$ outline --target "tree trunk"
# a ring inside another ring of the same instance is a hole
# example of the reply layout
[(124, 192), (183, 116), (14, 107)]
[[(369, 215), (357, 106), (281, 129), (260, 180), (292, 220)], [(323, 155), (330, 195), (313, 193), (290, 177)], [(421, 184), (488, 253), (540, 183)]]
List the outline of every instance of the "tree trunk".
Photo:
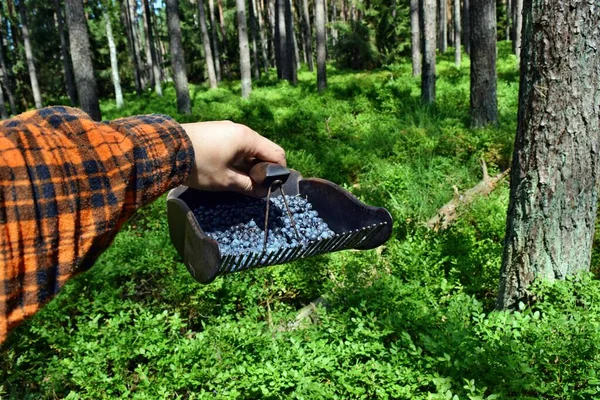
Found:
[(54, 0), (55, 10), (55, 19), (60, 39), (61, 55), (65, 77), (66, 90), (72, 106), (77, 106), (77, 94), (75, 85), (73, 68), (72, 66), (68, 48), (68, 40), (64, 26), (64, 18), (61, 6), (60, 5), (60, 0)]
[(438, 47), (443, 55), (447, 50), (448, 35), (447, 34), (447, 4), (446, 0), (439, 0), (439, 17), (438, 22), (439, 26), (438, 35)]
[(494, 0), (472, 0), (471, 23), (471, 65), (470, 110), (473, 127), (480, 127), (497, 123), (498, 117), (496, 87), (496, 9)]
[(165, 0), (168, 26), (168, 31), (170, 42), (171, 61), (173, 72), (176, 91), (178, 112), (182, 114), (191, 114), (191, 103), (188, 86), (188, 80), (186, 72), (183, 49), (181, 39), (181, 30), (180, 25), (178, 0)]
[(25, 0), (19, 0), (19, 9), (21, 20), (21, 27), (26, 57), (27, 66), (28, 68), (32, 92), (34, 99), (35, 107), (39, 109), (42, 107), (42, 101), (33, 55), (33, 53), (29, 36), (29, 32), (27, 20), (27, 12), (25, 4)]
[(462, 24), (462, 30), (463, 34), (462, 41), (461, 41), (464, 45), (466, 54), (471, 55), (470, 45), (471, 41), (470, 40), (470, 7), (469, 2), (472, 0), (463, 0)]
[(461, 23), (460, 4), (460, 0), (453, 0), (453, 9), (454, 31), (454, 36), (455, 58), (455, 63), (456, 67), (460, 68), (461, 64)]
[(314, 67), (313, 59), (312, 40), (312, 32), (310, 24), (310, 18), (309, 11), (308, 0), (302, 0), (302, 10), (303, 18), (302, 20), (303, 24), (305, 45), (306, 51), (306, 55), (309, 71), (313, 73)]
[(550, 0), (527, 0), (524, 5), (524, 41), (519, 98), (518, 126), (513, 158), (510, 198), (497, 308), (512, 308), (520, 301), (529, 301), (528, 285), (536, 279), (555, 280), (589, 269), (598, 201), (599, 164), (598, 160), (600, 125), (598, 114), (600, 107), (600, 55), (598, 45), (598, 28), (600, 24), (600, 14), (596, 3), (577, 0), (569, 2), (558, 2)]
[(139, 30), (138, 29), (139, 25), (138, 21), (137, 6), (137, 0), (127, 0), (131, 25), (132, 37), (135, 44), (136, 51), (135, 56), (140, 69), (140, 79), (142, 91), (146, 89), (148, 81), (144, 72), (146, 69), (144, 62), (142, 58), (142, 47)]
[(206, 15), (203, 0), (197, 0), (198, 10), (198, 17), (201, 30), (207, 73), (209, 81), (210, 88), (217, 88), (218, 86), (217, 78), (214, 66), (215, 65), (213, 57), (212, 52), (209, 35), (206, 22)]
[(297, 45), (296, 45), (294, 29), (292, 8), (291, 3), (292, 0), (285, 0), (285, 22), (287, 45), (288, 52), (287, 56), (288, 66), (288, 70), (290, 74), (286, 79), (294, 85), (297, 84)]
[(2, 86), (0, 83), (0, 119), (8, 119), (8, 115), (5, 103), (3, 89), (2, 90)]
[(521, 47), (523, 19), (523, 0), (515, 0), (515, 17), (514, 22), (515, 28), (515, 38), (513, 44), (513, 49), (515, 53), (517, 60), (517, 65), (521, 64), (520, 63), (521, 53)]
[[(11, 110), (12, 114), (16, 116), (17, 112), (13, 89), (11, 70), (9, 67), (6, 57), (6, 48), (4, 44), (3, 33), (3, 24), (8, 21), (5, 21), (0, 20), (0, 71), (2, 74), (2, 82), (4, 86)], [(3, 11), (2, 4), (0, 2), (0, 11)], [(0, 16), (4, 18), (3, 12), (0, 15)], [(7, 24), (7, 32), (9, 31)]]
[(505, 5), (506, 19), (505, 36), (505, 40), (510, 42), (511, 38), (511, 27), (512, 21), (511, 17), (512, 9), (511, 0), (506, 0)]
[(149, 37), (149, 32), (148, 28), (146, 8), (145, 3), (147, 3), (147, 0), (141, 0), (142, 4), (141, 33), (143, 33), (144, 39), (144, 47), (146, 64), (148, 80), (150, 86), (155, 86), (154, 67), (154, 60), (151, 53), (151, 43)]
[(323, 92), (327, 87), (326, 66), (326, 59), (327, 55), (326, 48), (325, 13), (324, 0), (315, 0), (315, 24), (316, 34), (317, 56), (317, 87), (319, 92)]
[(423, 104), (428, 105), (435, 103), (436, 91), (436, 14), (436, 0), (421, 0), (420, 19), (421, 17), (420, 25), (422, 33), (422, 78), (421, 82), (422, 100)]
[(219, 24), (221, 31), (223, 47), (224, 50), (222, 58), (221, 57), (224, 72), (228, 79), (231, 79), (229, 66), (227, 56), (228, 43), (223, 10), (222, 0), (217, 0), (217, 4), (219, 19)]
[(245, 0), (236, 0), (236, 5), (237, 19), (239, 43), (240, 61), (241, 87), (241, 92), (242, 98), (248, 98), (252, 90), (251, 69), (250, 53), (248, 41), (247, 25), (246, 20)]
[(92, 62), (87, 23), (82, 0), (65, 0), (67, 22), (69, 31), (70, 51), (73, 65), (78, 67), (74, 69), (75, 79), (80, 106), (93, 120), (100, 121), (101, 117), (96, 80), (94, 76), (94, 68)]
[(276, 13), (276, 0), (265, 0), (265, 4), (267, 5), (267, 10), (268, 18), (270, 23), (271, 35), (271, 65), (275, 66), (278, 70), (278, 78), (280, 78), (279, 74), (278, 59), (279, 55), (279, 37), (277, 20)]
[(337, 0), (332, 0), (332, 5), (331, 26), (331, 33), (332, 43), (334, 46), (337, 42), (338, 36), (338, 32), (336, 28), (337, 14), (338, 10), (337, 9)]
[(261, 45), (261, 49), (263, 64), (263, 68), (265, 73), (267, 73), (269, 66), (268, 47), (263, 17), (263, 11), (261, 5), (261, 0), (250, 0), (252, 1), (257, 14), (258, 20), (258, 26), (259, 34)]
[(412, 64), (412, 72), (415, 77), (421, 75), (421, 44), (419, 14), (419, 0), (410, 0), (410, 11), (411, 33), (411, 42)]
[(288, 49), (287, 31), (285, 24), (285, 4), (288, 0), (276, 0), (276, 16), (275, 20), (276, 28), (276, 56), (278, 75), (279, 79), (287, 79), (291, 76), (291, 72), (288, 69), (290, 65), (288, 59), (290, 56), (291, 49)]
[(138, 96), (141, 95), (142, 89), (140, 66), (138, 62), (138, 58), (137, 54), (138, 50), (136, 46), (133, 34), (132, 24), (131, 17), (129, 10), (129, 0), (126, 0), (121, 3), (121, 18), (125, 26), (127, 41), (128, 39), (129, 46), (128, 50), (129, 50), (134, 69), (134, 81), (136, 93)]
[(212, 48), (213, 50), (214, 66), (217, 82), (221, 82), (222, 76), (221, 77), (220, 56), (219, 44), (218, 42), (217, 27), (215, 17), (215, 13), (214, 0), (209, 0), (209, 12), (211, 28)]
[(116, 106), (120, 109), (123, 105), (123, 97), (119, 73), (118, 66), (117, 52), (113, 35), (112, 30), (112, 26), (109, 13), (109, 10), (105, 10), (105, 22), (106, 34), (108, 42), (110, 56), (111, 68), (112, 79), (115, 92)]
[(150, 51), (150, 56), (152, 75), (152, 81), (157, 95), (162, 97), (162, 93), (161, 74), (159, 64), (159, 60), (156, 49), (153, 29), (152, 18), (151, 18), (154, 6), (151, 11), (148, 0), (142, 0), (144, 13), (144, 26), (147, 33), (147, 45)]
[(250, 23), (251, 39), (252, 43), (254, 68), (254, 77), (256, 80), (260, 79), (259, 51), (257, 45), (257, 31), (256, 12), (253, 0), (249, 0), (249, 13)]

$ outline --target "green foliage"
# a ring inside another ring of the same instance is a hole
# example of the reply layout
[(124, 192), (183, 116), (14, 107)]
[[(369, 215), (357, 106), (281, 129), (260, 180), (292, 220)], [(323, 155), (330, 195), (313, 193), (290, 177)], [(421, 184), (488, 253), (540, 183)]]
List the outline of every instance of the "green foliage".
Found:
[[(0, 397), (12, 399), (64, 398), (73, 399), (289, 399), (519, 399), (598, 398), (600, 387), (600, 283), (585, 275), (560, 283), (539, 283), (534, 289), (536, 302), (513, 313), (493, 311), (509, 192), (507, 183), (461, 212), (461, 217), (450, 229), (436, 234), (421, 225), (453, 196), (453, 186), (464, 191), (482, 178), (478, 159), (485, 158), (492, 174), (508, 166), (515, 126), (517, 87), (514, 59), (501, 43), (498, 92), (501, 115), (499, 127), (473, 131), (468, 126), (468, 59), (459, 70), (444, 56), (438, 66), (438, 105), (434, 108), (421, 108), (418, 82), (410, 75), (410, 64), (394, 64), (371, 73), (343, 73), (329, 66), (329, 89), (317, 96), (313, 74), (301, 70), (297, 88), (276, 80), (272, 71), (258, 82), (249, 100), (240, 100), (238, 82), (210, 91), (193, 85), (193, 113), (187, 120), (229, 119), (246, 124), (287, 147), (289, 165), (307, 176), (320, 176), (338, 183), (370, 203), (387, 207), (396, 218), (392, 239), (379, 249), (363, 252), (347, 251), (220, 278), (208, 286), (195, 283), (180, 261), (168, 238), (164, 198), (138, 211), (92, 269), (69, 282), (55, 300), (13, 332), (0, 350)], [(175, 111), (173, 87), (166, 86), (164, 99), (151, 94), (128, 96), (125, 109), (117, 110), (111, 100), (101, 106), (106, 118), (150, 112), (168, 113), (185, 122)], [(320, 296), (328, 307), (319, 307), (308, 321), (296, 322), (298, 310)]]

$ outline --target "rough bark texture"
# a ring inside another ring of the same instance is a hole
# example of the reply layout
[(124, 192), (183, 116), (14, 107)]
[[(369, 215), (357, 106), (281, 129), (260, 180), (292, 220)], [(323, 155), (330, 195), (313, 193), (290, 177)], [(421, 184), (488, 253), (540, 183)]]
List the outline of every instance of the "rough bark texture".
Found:
[(129, 0), (126, 0), (121, 3), (121, 18), (123, 22), (125, 27), (128, 44), (129, 44), (128, 49), (134, 68), (134, 80), (136, 92), (138, 96), (141, 95), (142, 90), (141, 77), (140, 66), (138, 62), (138, 58), (136, 55), (138, 51), (135, 42), (133, 34), (132, 26), (131, 17), (129, 10)]
[(254, 75), (254, 79), (260, 79), (260, 73), (259, 52), (258, 45), (257, 47), (258, 26), (256, 18), (256, 11), (253, 0), (249, 0), (248, 7), (249, 11), (250, 27), (252, 47), (252, 53), (254, 68), (253, 67)]
[(252, 0), (257, 16), (259, 36), (261, 44), (262, 63), (264, 72), (266, 73), (268, 72), (269, 64), (268, 48), (267, 37), (265, 30), (265, 25), (263, 17), (263, 13), (262, 4), (261, 0)]
[(83, 0), (66, 0), (65, 3), (69, 33), (70, 51), (73, 65), (78, 67), (74, 69), (75, 79), (80, 107), (93, 119), (97, 121), (101, 121), (101, 114), (99, 106), (97, 84), (95, 79), (88, 34), (87, 22), (85, 17), (83, 4)]
[(520, 63), (521, 53), (522, 30), (523, 22), (523, 0), (514, 0), (515, 4), (514, 26), (514, 33), (515, 37), (513, 43), (513, 50), (516, 56), (518, 65)]
[(137, 63), (140, 68), (140, 78), (142, 90), (146, 89), (148, 82), (145, 72), (146, 70), (142, 56), (143, 47), (140, 36), (139, 27), (137, 8), (137, 0), (127, 0), (129, 7), (129, 13), (131, 24), (132, 35), (135, 45), (136, 51), (135, 55), (137, 59)]
[(251, 69), (250, 52), (248, 43), (248, 39), (245, 4), (245, 0), (236, 0), (236, 4), (237, 20), (239, 41), (240, 63), (241, 85), (241, 92), (242, 98), (248, 98), (252, 90)]
[(65, 77), (66, 90), (72, 106), (77, 106), (77, 95), (74, 74), (68, 47), (68, 40), (65, 28), (64, 27), (64, 18), (61, 6), (60, 5), (60, 0), (54, 0), (56, 25), (58, 30), (60, 39), (61, 55)]
[(276, 0), (275, 9), (275, 31), (276, 53), (276, 59), (278, 75), (279, 79), (288, 79), (290, 75), (288, 58), (291, 58), (291, 49), (288, 48), (287, 31), (285, 25), (285, 4), (287, 0)]
[(123, 97), (119, 73), (118, 66), (117, 50), (116, 49), (114, 38), (112, 31), (112, 26), (109, 13), (105, 10), (105, 22), (106, 34), (108, 42), (110, 56), (111, 68), (111, 72), (115, 95), (117, 109), (123, 107)]
[(5, 103), (3, 89), (2, 90), (2, 86), (0, 83), (0, 119), (7, 119), (8, 117), (8, 115)]
[(315, 25), (316, 33), (317, 55), (317, 87), (319, 92), (323, 92), (327, 87), (326, 66), (326, 48), (325, 13), (324, 0), (315, 0)]
[(598, 166), (600, 127), (598, 112), (600, 104), (600, 14), (597, 2), (580, 0), (561, 2), (549, 0), (526, 0), (524, 4), (524, 41), (519, 99), (518, 125), (511, 177), (511, 191), (499, 292), (497, 303), (498, 308), (508, 308), (528, 299), (528, 286), (535, 279), (563, 279), (568, 275), (589, 269), (598, 200)]
[(31, 43), (29, 37), (29, 32), (27, 20), (27, 12), (24, 0), (19, 0), (19, 9), (21, 20), (21, 27), (24, 46), (25, 49), (26, 61), (29, 73), (31, 88), (34, 99), (35, 108), (42, 108), (42, 101), (35, 65)]
[(152, 13), (149, 4), (149, 0), (142, 0), (144, 9), (144, 18), (145, 22), (144, 24), (147, 34), (147, 43), (150, 51), (150, 55), (152, 74), (152, 82), (154, 86), (156, 94), (162, 97), (161, 71), (160, 73), (159, 60), (157, 53), (154, 38), (152, 19)]
[(214, 66), (215, 65), (212, 52), (209, 33), (207, 28), (206, 19), (206, 14), (203, 0), (197, 0), (198, 12), (198, 18), (201, 30), (205, 60), (209, 84), (211, 88), (217, 88), (218, 86), (217, 78)]
[(434, 104), (436, 95), (436, 0), (421, 0), (420, 19), (420, 24), (422, 35), (421, 39), (422, 53), (422, 78), (421, 82), (422, 100), (423, 104)]
[(439, 0), (439, 13), (438, 22), (439, 26), (438, 33), (438, 47), (441, 53), (445, 53), (447, 50), (448, 35), (447, 12), (447, 4), (446, 0)]
[(211, 28), (211, 34), (213, 50), (214, 65), (217, 81), (220, 82), (222, 78), (221, 74), (220, 59), (220, 52), (217, 31), (217, 27), (215, 17), (215, 13), (214, 0), (209, 0), (209, 12)]
[(414, 77), (420, 76), (422, 71), (421, 64), (422, 59), (421, 48), (420, 28), (419, 9), (419, 0), (410, 0), (410, 11), (411, 33), (411, 37), (412, 69), (412, 73)]
[(511, 33), (512, 17), (511, 19), (512, 9), (511, 0), (506, 0), (505, 3), (506, 22), (505, 31), (505, 40), (510, 42), (511, 38)]
[(461, 45), (461, 21), (460, 4), (460, 0), (453, 0), (453, 11), (454, 33), (455, 60), (455, 65), (459, 68), (461, 65), (461, 50), (462, 52)]
[[(11, 77), (11, 70), (8, 65), (6, 58), (5, 59), (6, 49), (4, 44), (3, 33), (3, 26), (0, 26), (0, 71), (2, 75), (2, 84), (4, 84), (4, 88), (9, 101), (11, 112), (15, 116), (17, 113), (16, 105), (15, 101), (12, 80)], [(0, 16), (3, 17), (3, 12), (2, 5), (0, 2)], [(0, 25), (2, 25), (8, 21), (4, 20), (5, 21), (0, 21)], [(8, 33), (8, 25), (6, 25), (7, 31)]]
[(228, 43), (224, 17), (223, 7), (222, 0), (217, 0), (217, 6), (219, 18), (219, 26), (221, 31), (221, 35), (223, 47), (224, 51), (221, 58), (222, 63), (223, 71), (228, 78), (231, 79), (229, 66), (227, 56)]
[(472, 0), (471, 15), (470, 21), (471, 25), (471, 66), (470, 109), (472, 126), (481, 127), (491, 124), (496, 124), (498, 118), (496, 84), (496, 9), (494, 0)]
[(294, 26), (293, 21), (293, 14), (292, 9), (291, 0), (284, 0), (285, 4), (285, 27), (286, 31), (287, 47), (288, 51), (287, 58), (288, 65), (287, 69), (289, 73), (289, 77), (285, 77), (289, 82), (293, 84), (297, 84), (297, 46), (295, 42)]
[(170, 41), (171, 62), (172, 66), (176, 91), (178, 111), (183, 114), (191, 114), (191, 102), (189, 92), (183, 49), (181, 39), (181, 30), (180, 25), (178, 0), (165, 0), (167, 14), (168, 30)]
[(461, 43), (462, 42), (464, 46), (466, 54), (471, 54), (470, 47), (470, 0), (463, 0), (462, 24), (462, 30), (463, 34)]

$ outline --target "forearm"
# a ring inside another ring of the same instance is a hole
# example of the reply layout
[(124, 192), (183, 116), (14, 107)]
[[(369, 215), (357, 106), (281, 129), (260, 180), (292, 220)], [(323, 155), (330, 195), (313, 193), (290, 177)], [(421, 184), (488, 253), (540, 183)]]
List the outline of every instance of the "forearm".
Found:
[(108, 246), (121, 226), (139, 207), (150, 202), (170, 188), (181, 184), (190, 173), (194, 160), (194, 154), (188, 137), (177, 123), (167, 117), (155, 115), (122, 119), (103, 124), (96, 123), (79, 110), (57, 107), (24, 114), (0, 124), (0, 201), (1, 207), (0, 222), (4, 228), (0, 234), (0, 327), (0, 343), (4, 340), (10, 328), (38, 310), (42, 305), (53, 297), (70, 277), (90, 267), (96, 259)]

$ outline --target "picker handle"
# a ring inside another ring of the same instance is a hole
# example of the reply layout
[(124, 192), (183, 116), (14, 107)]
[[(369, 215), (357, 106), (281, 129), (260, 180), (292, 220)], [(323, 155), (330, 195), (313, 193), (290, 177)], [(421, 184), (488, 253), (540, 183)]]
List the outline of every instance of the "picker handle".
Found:
[(290, 170), (280, 165), (275, 163), (265, 162), (259, 162), (253, 166), (250, 171), (249, 174), (253, 181), (262, 186), (266, 187), (270, 187), (275, 181), (279, 180), (282, 184), (286, 182), (290, 175)]

